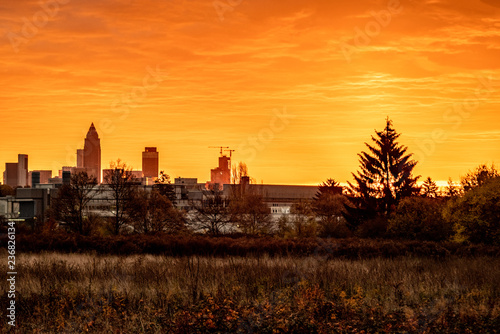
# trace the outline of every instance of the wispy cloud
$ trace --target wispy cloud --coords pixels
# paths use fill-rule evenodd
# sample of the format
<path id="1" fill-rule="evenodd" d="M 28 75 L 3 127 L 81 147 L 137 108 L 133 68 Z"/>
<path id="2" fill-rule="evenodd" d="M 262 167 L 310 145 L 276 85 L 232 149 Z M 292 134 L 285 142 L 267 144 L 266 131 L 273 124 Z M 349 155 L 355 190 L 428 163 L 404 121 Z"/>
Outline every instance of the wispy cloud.
<path id="1" fill-rule="evenodd" d="M 113 116 L 109 106 L 113 99 L 136 86 L 143 80 L 145 67 L 159 64 L 170 72 L 168 78 L 132 109 L 126 120 L 115 124 L 115 130 L 102 138 L 104 162 L 121 158 L 140 167 L 140 146 L 157 145 L 162 153 L 162 167 L 172 174 L 209 179 L 209 170 L 216 162 L 212 152 L 206 149 L 207 144 L 236 146 L 269 122 L 273 109 L 285 106 L 298 117 L 296 121 L 274 138 L 249 166 L 256 179 L 272 182 L 318 183 L 329 176 L 346 181 L 357 166 L 357 154 L 376 128 L 380 128 L 386 116 L 393 117 L 397 129 L 403 132 L 401 139 L 412 149 L 413 140 L 444 124 L 443 113 L 450 104 L 462 102 L 474 89 L 476 77 L 482 74 L 500 78 L 500 5 L 496 0 L 452 1 L 399 1 L 403 9 L 369 44 L 358 46 L 349 65 L 338 50 L 339 43 L 353 37 L 356 27 L 364 28 L 376 12 L 387 9 L 388 0 L 337 2 L 327 0 L 278 2 L 261 0 L 243 1 L 221 22 L 210 1 L 120 1 L 116 0 L 66 1 L 30 39 L 15 51 L 6 35 L 11 32 L 22 36 L 24 24 L 42 9 L 39 1 L 3 1 L 0 12 L 0 84 L 0 111 L 4 127 L 0 145 L 0 166 L 22 151 L 30 153 L 30 167 L 51 168 L 52 162 L 66 159 L 65 144 L 81 145 L 81 134 L 92 121 Z M 460 168 L 500 157 L 492 139 L 498 134 L 500 94 L 492 94 L 457 131 L 450 132 L 450 140 L 436 148 L 439 156 L 428 158 L 420 173 L 439 179 L 455 178 L 463 172 Z M 438 168 L 444 155 L 451 162 L 448 169 Z M 311 160 L 318 162 L 315 171 L 309 170 Z"/>

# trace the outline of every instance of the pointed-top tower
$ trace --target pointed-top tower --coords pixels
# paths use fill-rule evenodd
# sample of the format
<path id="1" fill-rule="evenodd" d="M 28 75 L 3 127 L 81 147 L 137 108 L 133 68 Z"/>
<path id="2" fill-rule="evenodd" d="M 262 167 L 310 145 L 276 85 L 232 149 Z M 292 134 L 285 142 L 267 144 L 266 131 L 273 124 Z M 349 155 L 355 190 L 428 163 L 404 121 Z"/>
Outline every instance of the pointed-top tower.
<path id="1" fill-rule="evenodd" d="M 83 167 L 85 167 L 88 174 L 97 178 L 98 183 L 102 182 L 101 181 L 101 154 L 100 139 L 93 123 L 92 123 L 88 131 L 85 141 L 83 152 Z"/>

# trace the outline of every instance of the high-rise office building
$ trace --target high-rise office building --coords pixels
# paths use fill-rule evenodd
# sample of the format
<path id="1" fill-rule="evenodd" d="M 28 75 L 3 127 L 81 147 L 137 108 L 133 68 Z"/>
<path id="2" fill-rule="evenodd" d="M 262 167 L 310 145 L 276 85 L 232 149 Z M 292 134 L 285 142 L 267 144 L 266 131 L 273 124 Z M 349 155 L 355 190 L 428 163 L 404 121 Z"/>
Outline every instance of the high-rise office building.
<path id="1" fill-rule="evenodd" d="M 18 186 L 18 163 L 6 163 L 5 166 L 5 170 L 3 174 L 4 184 L 7 185 L 12 186 L 10 187 L 14 188 Z"/>
<path id="2" fill-rule="evenodd" d="M 5 170 L 3 174 L 4 180 L 4 184 L 8 185 L 12 187 L 25 187 L 29 185 L 28 159 L 28 155 L 24 154 L 18 154 L 18 163 L 5 163 Z"/>
<path id="3" fill-rule="evenodd" d="M 159 174 L 159 153 L 156 147 L 146 147 L 144 152 L 142 152 L 142 171 L 145 177 L 157 178 Z"/>
<path id="4" fill-rule="evenodd" d="M 18 157 L 18 165 L 17 163 L 18 171 L 18 185 L 22 187 L 28 186 L 29 182 L 28 173 L 28 155 L 24 154 L 19 154 Z"/>
<path id="5" fill-rule="evenodd" d="M 77 149 L 77 166 L 75 167 L 82 168 L 84 167 L 84 150 L 82 149 Z"/>
<path id="6" fill-rule="evenodd" d="M 100 140 L 97 132 L 93 123 L 92 123 L 86 136 L 85 141 L 83 152 L 83 166 L 86 170 L 89 175 L 96 177 L 98 182 L 101 183 L 101 153 Z"/>

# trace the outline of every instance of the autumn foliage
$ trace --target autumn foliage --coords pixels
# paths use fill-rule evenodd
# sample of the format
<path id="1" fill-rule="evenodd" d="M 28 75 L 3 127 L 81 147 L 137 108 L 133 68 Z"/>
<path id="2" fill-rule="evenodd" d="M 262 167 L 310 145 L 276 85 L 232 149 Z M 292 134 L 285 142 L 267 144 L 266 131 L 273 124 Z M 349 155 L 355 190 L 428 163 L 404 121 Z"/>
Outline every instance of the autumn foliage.
<path id="1" fill-rule="evenodd" d="M 160 254 L 174 256 L 188 256 L 192 255 L 209 256 L 260 256 L 264 255 L 275 256 L 284 256 L 288 255 L 301 256 L 320 254 L 331 257 L 352 258 L 394 257 L 411 255 L 416 256 L 445 257 L 452 255 L 469 255 L 473 256 L 486 255 L 500 255 L 500 246 L 473 244 L 461 244 L 453 242 L 441 242 L 402 240 L 346 238 L 347 239 L 307 238 L 281 239 L 268 236 L 256 237 L 250 237 L 241 235 L 223 236 L 218 237 L 199 235 L 170 235 L 166 234 L 148 235 L 139 234 L 102 237 L 98 236 L 85 236 L 61 232 L 56 233 L 18 235 L 18 249 L 22 252 L 57 251 L 68 253 L 94 252 L 100 254 L 115 254 L 119 255 L 136 254 Z"/>

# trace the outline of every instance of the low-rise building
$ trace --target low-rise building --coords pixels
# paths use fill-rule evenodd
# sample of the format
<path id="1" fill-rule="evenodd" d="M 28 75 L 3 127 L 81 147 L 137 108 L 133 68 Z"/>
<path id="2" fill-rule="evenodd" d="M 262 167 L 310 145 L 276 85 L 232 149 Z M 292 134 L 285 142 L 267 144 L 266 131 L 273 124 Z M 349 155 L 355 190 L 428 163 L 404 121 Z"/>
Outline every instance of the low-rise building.
<path id="1" fill-rule="evenodd" d="M 318 186 L 256 184 L 249 184 L 248 179 L 244 177 L 241 184 L 225 184 L 221 195 L 229 200 L 239 192 L 260 195 L 269 208 L 269 212 L 273 221 L 277 221 L 280 217 L 292 214 L 292 208 L 295 203 L 313 200 L 318 191 Z M 57 193 L 63 182 L 61 178 L 53 178 L 51 184 L 38 184 L 33 188 L 17 188 L 15 196 L 0 198 L 0 214 L 10 218 L 28 219 L 38 216 L 44 216 L 53 199 L 57 196 Z M 188 220 L 194 217 L 195 207 L 200 206 L 205 198 L 210 195 L 211 191 L 206 189 L 206 184 L 198 182 L 197 178 L 176 178 L 172 184 L 175 194 L 175 207 L 186 211 Z M 94 191 L 89 195 L 93 199 L 86 205 L 86 215 L 94 215 L 107 218 L 114 215 L 114 204 L 112 191 L 107 184 L 96 185 Z M 143 191 L 152 192 L 154 185 L 135 182 L 135 186 L 140 187 Z M 342 187 L 338 188 L 339 195 L 342 191 Z"/>
<path id="2" fill-rule="evenodd" d="M 268 205 L 273 220 L 277 220 L 281 216 L 290 214 L 293 204 L 303 201 L 308 201 L 312 200 L 318 191 L 318 186 L 288 185 L 251 184 L 249 184 L 244 182 L 241 184 L 230 184 L 224 185 L 224 195 L 229 197 L 236 192 L 240 192 L 252 194 L 256 194 L 262 196 L 263 201 Z"/>

